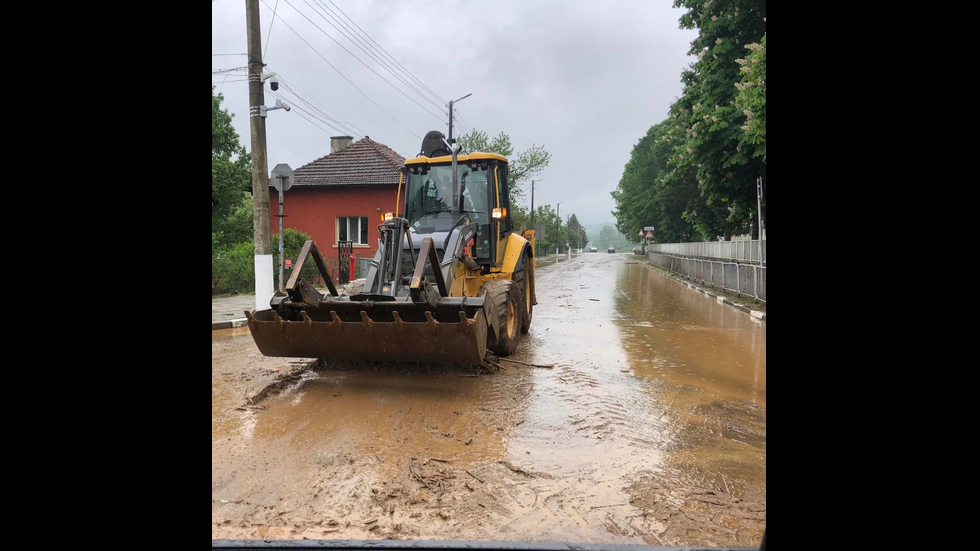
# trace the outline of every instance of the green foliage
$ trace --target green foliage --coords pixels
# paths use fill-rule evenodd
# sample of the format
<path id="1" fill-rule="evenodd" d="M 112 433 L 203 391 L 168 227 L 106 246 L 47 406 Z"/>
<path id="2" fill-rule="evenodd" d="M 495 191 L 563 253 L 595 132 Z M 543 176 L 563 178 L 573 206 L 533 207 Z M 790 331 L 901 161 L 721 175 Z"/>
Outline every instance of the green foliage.
<path id="1" fill-rule="evenodd" d="M 212 285 L 217 287 L 223 293 L 249 293 L 254 291 L 255 283 L 254 268 L 255 264 L 254 247 L 252 241 L 236 244 L 236 245 L 220 253 L 213 271 Z"/>
<path id="2" fill-rule="evenodd" d="M 527 208 L 520 204 L 511 203 L 510 214 L 512 219 L 515 232 L 519 234 L 528 229 L 530 229 L 530 213 Z"/>
<path id="3" fill-rule="evenodd" d="M 212 107 L 213 117 L 212 140 L 212 233 L 218 232 L 223 222 L 241 203 L 241 199 L 251 188 L 251 169 L 250 158 L 240 144 L 238 135 L 231 123 L 232 115 L 220 107 L 224 97 L 215 94 L 212 87 Z"/>
<path id="4" fill-rule="evenodd" d="M 595 242 L 595 246 L 601 250 L 605 250 L 611 247 L 618 249 L 626 248 L 629 244 L 628 238 L 611 226 L 604 226 L 601 231 Z"/>
<path id="5" fill-rule="evenodd" d="M 510 137 L 505 133 L 501 132 L 499 135 L 491 139 L 487 133 L 476 129 L 468 134 L 458 137 L 457 140 L 465 153 L 481 152 L 486 153 L 494 153 L 506 157 L 510 159 L 514 152 Z"/>
<path id="6" fill-rule="evenodd" d="M 681 27 L 700 31 L 690 52 L 699 59 L 683 74 L 684 94 L 672 107 L 669 119 L 654 126 L 635 148 L 614 197 L 616 204 L 617 229 L 637 243 L 639 228 L 656 226 L 655 239 L 661 242 L 685 242 L 695 240 L 729 239 L 752 229 L 757 214 L 756 179 L 766 176 L 766 1 L 759 0 L 674 0 L 675 7 L 687 9 L 681 20 Z"/>
<path id="7" fill-rule="evenodd" d="M 218 269 L 218 256 L 219 252 L 218 249 L 220 237 L 218 234 L 212 233 L 212 282 L 216 281 Z"/>
<path id="8" fill-rule="evenodd" d="M 216 252 L 215 246 L 220 240 L 220 236 L 213 234 L 212 267 L 212 286 L 217 288 L 222 293 L 252 293 L 255 287 L 254 264 L 254 245 L 251 238 L 233 244 Z M 309 236 L 295 230 L 288 229 L 284 230 L 284 246 L 286 258 L 296 260 Z M 278 251 L 278 234 L 273 234 L 274 254 L 273 271 L 274 281 L 278 281 L 279 256 Z M 290 276 L 290 271 L 286 269 L 286 279 Z"/>
<path id="9" fill-rule="evenodd" d="M 564 249 L 567 243 L 567 236 L 566 229 L 554 208 L 548 205 L 538 207 L 535 216 L 535 225 L 544 227 L 545 233 L 545 238 L 541 239 L 539 235 L 536 244 L 536 255 L 540 257 L 555 253 L 559 248 Z"/>
<path id="10" fill-rule="evenodd" d="M 298 257 L 305 242 L 312 238 L 308 235 L 298 231 L 286 228 L 283 233 L 284 237 L 284 255 L 286 259 L 291 259 L 298 262 Z M 278 247 L 279 239 L 278 233 L 272 234 L 273 254 L 274 259 L 273 264 L 275 277 L 273 281 L 278 281 L 278 271 L 280 263 L 279 251 Z M 291 270 L 285 270 L 287 280 Z"/>
<path id="11" fill-rule="evenodd" d="M 675 124 L 670 135 L 675 148 L 672 160 L 678 173 L 693 172 L 708 206 L 715 208 L 708 214 L 699 213 L 693 218 L 704 232 L 722 225 L 723 234 L 728 238 L 749 228 L 756 211 L 756 178 L 766 176 L 766 161 L 756 156 L 755 148 L 747 149 L 743 145 L 748 118 L 737 102 L 743 76 L 741 60 L 747 45 L 760 43 L 766 35 L 766 1 L 759 0 L 675 0 L 675 6 L 689 10 L 681 19 L 681 27 L 700 30 L 698 38 L 692 43 L 691 54 L 699 58 L 682 77 L 685 87 L 684 94 L 673 106 L 671 114 Z M 717 224 L 718 213 L 727 212 L 726 223 Z M 700 217 L 710 218 L 708 223 L 701 222 Z"/>
<path id="12" fill-rule="evenodd" d="M 589 241 L 586 231 L 575 214 L 572 214 L 568 223 L 568 237 L 570 245 L 574 249 L 583 249 L 588 245 Z"/>
<path id="13" fill-rule="evenodd" d="M 670 120 L 653 127 L 634 149 L 617 191 L 612 194 L 617 204 L 617 229 L 633 243 L 641 242 L 638 232 L 646 227 L 652 226 L 656 228 L 655 237 L 659 242 L 687 242 L 700 237 L 694 224 L 686 217 L 703 204 L 697 185 L 690 175 L 679 176 L 672 173 L 670 161 L 675 150 L 669 138 Z"/>
<path id="14" fill-rule="evenodd" d="M 552 156 L 541 146 L 534 145 L 526 151 L 515 154 L 509 135 L 503 132 L 496 137 L 491 139 L 486 132 L 475 129 L 470 133 L 457 138 L 460 144 L 465 152 L 474 152 L 493 153 L 506 157 L 510 161 L 509 170 L 510 201 L 512 206 L 518 204 L 520 199 L 524 197 L 525 189 L 528 182 L 542 174 L 549 164 Z"/>
<path id="15" fill-rule="evenodd" d="M 767 76 L 766 63 L 766 47 L 767 37 L 763 37 L 761 44 L 749 44 L 744 47 L 752 53 L 744 60 L 739 60 L 745 75 L 741 83 L 737 85 L 739 92 L 737 103 L 748 119 L 747 124 L 741 129 L 746 133 L 742 140 L 742 147 L 751 152 L 752 158 L 761 158 L 763 162 L 767 162 L 766 135 L 766 115 L 767 93 L 766 80 Z"/>
<path id="16" fill-rule="evenodd" d="M 229 248 L 236 244 L 252 240 L 254 236 L 253 215 L 253 208 L 251 196 L 247 194 L 241 194 L 237 206 L 221 219 L 213 221 L 213 235 L 217 236 L 219 249 Z"/>

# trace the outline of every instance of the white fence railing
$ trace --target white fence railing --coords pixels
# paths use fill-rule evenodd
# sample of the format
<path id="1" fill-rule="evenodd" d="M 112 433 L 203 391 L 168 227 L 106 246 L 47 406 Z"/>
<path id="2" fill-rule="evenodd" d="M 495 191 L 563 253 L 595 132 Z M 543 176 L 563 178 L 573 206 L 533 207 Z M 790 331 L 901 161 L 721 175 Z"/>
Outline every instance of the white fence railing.
<path id="1" fill-rule="evenodd" d="M 746 296 L 753 297 L 763 302 L 767 302 L 766 296 L 767 268 L 754 264 L 669 255 L 655 252 L 651 252 L 648 257 L 653 264 L 702 283 Z"/>
<path id="2" fill-rule="evenodd" d="M 672 244 L 653 244 L 648 247 L 648 252 L 679 256 L 702 258 L 709 258 L 748 262 L 759 262 L 760 249 L 758 241 L 746 241 L 744 242 L 716 242 Z M 766 248 L 766 241 L 763 241 L 763 252 L 767 265 L 768 259 Z"/>

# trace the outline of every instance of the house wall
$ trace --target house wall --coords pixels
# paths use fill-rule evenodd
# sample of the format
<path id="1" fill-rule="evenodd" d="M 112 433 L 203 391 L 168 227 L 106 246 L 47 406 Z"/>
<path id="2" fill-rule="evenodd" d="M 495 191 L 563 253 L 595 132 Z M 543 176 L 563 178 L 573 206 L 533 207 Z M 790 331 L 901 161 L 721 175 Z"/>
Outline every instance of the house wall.
<path id="1" fill-rule="evenodd" d="M 378 237 L 377 226 L 382 222 L 381 217 L 387 212 L 395 212 L 397 186 L 332 186 L 310 188 L 294 187 L 285 194 L 285 227 L 306 233 L 311 236 L 324 256 L 332 260 L 337 260 L 338 217 L 367 217 L 369 222 L 369 245 L 355 245 L 355 253 L 361 257 L 373 257 L 378 248 Z M 273 187 L 270 192 L 272 232 L 278 234 L 278 193 Z"/>

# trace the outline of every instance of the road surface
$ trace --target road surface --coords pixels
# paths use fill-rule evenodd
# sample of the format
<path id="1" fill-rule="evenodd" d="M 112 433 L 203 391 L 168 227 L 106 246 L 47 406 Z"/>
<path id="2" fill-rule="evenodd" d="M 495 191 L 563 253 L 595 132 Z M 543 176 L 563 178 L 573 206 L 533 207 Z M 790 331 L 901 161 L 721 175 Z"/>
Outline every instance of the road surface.
<path id="1" fill-rule="evenodd" d="M 761 542 L 766 521 L 766 325 L 670 280 L 629 256 L 592 254 L 540 270 L 538 280 L 538 300 L 533 327 L 513 359 L 556 368 L 540 369 L 511 364 L 503 372 L 478 377 L 452 370 L 406 366 L 315 371 L 297 369 L 298 364 L 260 358 L 245 329 L 212 334 L 212 539 L 385 539 L 541 541 L 688 546 L 756 546 Z M 262 383 L 292 366 L 295 375 L 278 385 L 283 391 L 255 404 L 248 401 Z"/>

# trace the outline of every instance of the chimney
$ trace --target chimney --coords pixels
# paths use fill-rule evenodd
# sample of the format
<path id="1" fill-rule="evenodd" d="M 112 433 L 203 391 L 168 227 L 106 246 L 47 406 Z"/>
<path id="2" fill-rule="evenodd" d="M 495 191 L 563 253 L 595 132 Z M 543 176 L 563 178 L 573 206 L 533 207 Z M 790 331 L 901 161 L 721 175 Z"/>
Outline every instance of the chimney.
<path id="1" fill-rule="evenodd" d="M 352 145 L 353 141 L 353 137 L 349 136 L 342 136 L 338 137 L 331 137 L 331 154 L 337 153 Z"/>

